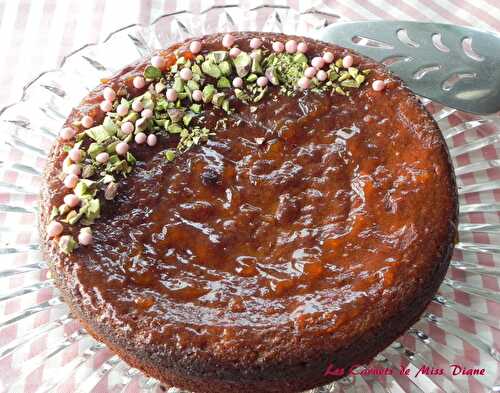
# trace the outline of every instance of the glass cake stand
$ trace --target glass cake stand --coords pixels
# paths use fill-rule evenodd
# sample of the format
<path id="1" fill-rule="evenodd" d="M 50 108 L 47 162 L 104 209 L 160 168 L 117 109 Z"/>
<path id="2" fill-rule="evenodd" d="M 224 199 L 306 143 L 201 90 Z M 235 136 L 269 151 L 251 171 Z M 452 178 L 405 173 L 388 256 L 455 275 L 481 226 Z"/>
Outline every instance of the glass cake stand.
<path id="1" fill-rule="evenodd" d="M 184 11 L 163 15 L 148 26 L 128 26 L 114 32 L 102 43 L 88 45 L 66 56 L 58 69 L 46 71 L 25 86 L 21 100 L 0 112 L 2 128 L 0 178 L 0 391 L 21 392 L 179 392 L 177 388 L 164 388 L 156 381 L 131 368 L 102 344 L 94 340 L 70 314 L 48 274 L 47 265 L 39 251 L 37 228 L 37 202 L 42 169 L 50 147 L 64 120 L 74 105 L 103 78 L 152 51 L 188 37 L 221 31 L 254 30 L 291 33 L 309 36 L 325 25 L 342 21 L 340 16 L 316 9 L 300 13 L 286 6 L 262 6 L 254 8 L 235 6 L 215 6 L 198 13 Z M 500 191 L 499 116 L 478 116 L 467 114 L 423 100 L 440 125 L 453 157 L 460 193 L 460 237 L 446 279 L 422 318 L 399 339 L 375 358 L 370 365 L 357 369 L 357 374 L 366 373 L 371 375 L 353 375 L 311 392 L 500 392 Z M 466 368 L 484 368 L 485 375 L 451 375 L 450 363 Z M 376 369 L 392 369 L 392 375 L 373 375 Z M 432 375 L 432 370 L 444 369 L 443 375 Z M 400 374 L 401 365 L 411 371 Z M 428 375 L 416 371 L 426 367 Z"/>

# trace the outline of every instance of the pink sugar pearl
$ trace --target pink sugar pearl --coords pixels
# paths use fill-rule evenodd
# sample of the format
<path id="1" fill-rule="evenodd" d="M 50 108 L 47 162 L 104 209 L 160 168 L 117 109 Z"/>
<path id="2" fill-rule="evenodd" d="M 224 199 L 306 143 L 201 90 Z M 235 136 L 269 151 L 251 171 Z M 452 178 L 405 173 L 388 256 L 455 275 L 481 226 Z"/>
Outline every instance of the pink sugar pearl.
<path id="1" fill-rule="evenodd" d="M 241 53 L 241 50 L 239 48 L 235 47 L 234 47 L 230 49 L 229 53 L 230 57 L 235 58 Z"/>
<path id="2" fill-rule="evenodd" d="M 190 43 L 189 48 L 190 52 L 194 54 L 197 54 L 201 51 L 202 45 L 200 41 L 194 41 Z"/>
<path id="3" fill-rule="evenodd" d="M 137 144 L 144 144 L 142 143 L 146 142 L 147 137 L 145 133 L 141 132 L 137 133 L 139 134 L 136 134 L 134 139 Z"/>
<path id="4" fill-rule="evenodd" d="M 243 85 L 243 79 L 240 77 L 235 77 L 232 82 L 233 87 L 237 88 L 241 88 Z"/>
<path id="5" fill-rule="evenodd" d="M 262 44 L 262 40 L 258 38 L 252 38 L 250 41 L 250 48 L 255 49 L 256 49 L 260 48 Z"/>
<path id="6" fill-rule="evenodd" d="M 93 237 L 91 232 L 87 231 L 81 231 L 78 236 L 78 241 L 81 245 L 86 246 L 92 244 L 93 240 Z"/>
<path id="7" fill-rule="evenodd" d="M 72 148 L 68 153 L 68 157 L 74 162 L 79 162 L 82 158 L 82 151 L 76 148 Z"/>
<path id="8" fill-rule="evenodd" d="M 313 67 L 308 67 L 304 72 L 304 76 L 308 78 L 312 78 L 316 75 L 317 71 L 317 69 Z"/>
<path id="9" fill-rule="evenodd" d="M 143 106 L 142 102 L 139 100 L 134 100 L 132 103 L 132 110 L 136 112 L 140 112 L 144 109 Z"/>
<path id="10" fill-rule="evenodd" d="M 166 92 L 166 97 L 168 101 L 173 102 L 177 100 L 178 94 L 177 96 L 177 91 L 172 88 L 168 88 Z"/>
<path id="11" fill-rule="evenodd" d="M 384 81 L 382 80 L 374 80 L 372 84 L 372 89 L 375 91 L 380 91 L 384 90 L 386 86 Z"/>
<path id="12" fill-rule="evenodd" d="M 268 84 L 268 80 L 267 77 L 263 76 L 262 76 L 258 78 L 256 82 L 258 86 L 263 87 L 264 87 Z"/>
<path id="13" fill-rule="evenodd" d="M 288 40 L 285 44 L 285 49 L 287 53 L 295 53 L 297 50 L 297 42 L 294 40 Z"/>
<path id="14" fill-rule="evenodd" d="M 106 152 L 102 152 L 96 155 L 96 161 L 101 164 L 106 164 L 109 159 L 109 154 Z"/>
<path id="15" fill-rule="evenodd" d="M 354 60 L 352 56 L 350 55 L 348 55 L 343 58 L 342 63 L 343 67 L 346 68 L 352 67 Z"/>
<path id="16" fill-rule="evenodd" d="M 79 176 L 81 173 L 81 166 L 78 164 L 72 164 L 69 166 L 68 167 L 66 172 L 69 174 L 73 174 L 77 176 Z"/>
<path id="17" fill-rule="evenodd" d="M 135 76 L 133 80 L 133 85 L 136 89 L 140 89 L 144 88 L 146 83 L 144 78 L 140 76 Z"/>
<path id="18" fill-rule="evenodd" d="M 84 128 L 88 128 L 92 127 L 94 123 L 94 119 L 90 116 L 86 115 L 82 117 L 81 122 L 81 123 Z"/>
<path id="19" fill-rule="evenodd" d="M 316 68 L 319 69 L 321 69 L 324 65 L 325 63 L 322 57 L 314 57 L 311 61 L 311 65 Z"/>
<path id="20" fill-rule="evenodd" d="M 325 81 L 328 77 L 328 76 L 327 72 L 323 70 L 319 70 L 316 75 L 316 78 L 320 81 Z"/>
<path id="21" fill-rule="evenodd" d="M 222 45 L 227 48 L 229 48 L 233 46 L 235 42 L 235 38 L 233 35 L 229 34 L 225 34 L 223 37 L 222 41 Z"/>
<path id="22" fill-rule="evenodd" d="M 105 100 L 100 103 L 100 108 L 104 113 L 109 112 L 111 111 L 113 107 L 111 102 L 107 100 Z"/>
<path id="23" fill-rule="evenodd" d="M 188 68 L 184 68 L 180 70 L 180 75 L 181 79 L 186 81 L 191 80 L 193 76 L 192 71 Z"/>
<path id="24" fill-rule="evenodd" d="M 127 105 L 125 104 L 119 104 L 117 107 L 116 111 L 119 116 L 126 116 L 128 113 L 129 109 Z"/>
<path id="25" fill-rule="evenodd" d="M 64 182 L 65 187 L 70 188 L 75 188 L 79 180 L 78 176 L 77 176 L 73 174 L 68 174 L 65 178 L 63 184 Z"/>
<path id="26" fill-rule="evenodd" d="M 141 117 L 147 119 L 152 117 L 153 115 L 153 111 L 150 109 L 144 109 L 141 113 Z"/>
<path id="27" fill-rule="evenodd" d="M 333 53 L 329 52 L 325 52 L 323 55 L 323 60 L 328 64 L 332 63 L 334 61 L 334 57 Z"/>
<path id="28" fill-rule="evenodd" d="M 194 101 L 201 101 L 203 97 L 202 91 L 200 90 L 194 90 L 192 93 L 192 97 Z"/>
<path id="29" fill-rule="evenodd" d="M 311 84 L 311 80 L 309 78 L 305 77 L 301 77 L 298 82 L 298 86 L 302 89 L 304 90 L 310 88 Z"/>
<path id="30" fill-rule="evenodd" d="M 276 41 L 274 43 L 273 41 L 272 47 L 273 51 L 279 53 L 283 52 L 285 48 L 285 46 L 282 42 Z"/>
<path id="31" fill-rule="evenodd" d="M 151 63 L 154 67 L 158 68 L 162 68 L 164 65 L 165 61 L 163 57 L 159 55 L 158 55 L 151 57 Z"/>
<path id="32" fill-rule="evenodd" d="M 80 198 L 74 194 L 68 194 L 63 199 L 65 204 L 70 207 L 73 208 L 79 205 L 80 201 Z"/>
<path id="33" fill-rule="evenodd" d="M 147 136 L 147 138 L 146 142 L 148 146 L 155 146 L 157 142 L 157 136 L 153 134 L 151 134 Z"/>
<path id="34" fill-rule="evenodd" d="M 126 155 L 129 149 L 129 145 L 125 142 L 121 142 L 117 144 L 115 148 L 117 154 L 120 155 Z"/>
<path id="35" fill-rule="evenodd" d="M 131 134 L 134 130 L 134 126 L 132 122 L 128 121 L 126 122 L 124 122 L 121 126 L 121 131 L 125 134 Z"/>
<path id="36" fill-rule="evenodd" d="M 60 137 L 64 140 L 68 140 L 72 139 L 75 135 L 75 132 L 72 128 L 68 127 L 64 127 L 60 132 Z"/>
<path id="37" fill-rule="evenodd" d="M 306 53 L 308 49 L 308 47 L 306 43 L 304 42 L 300 42 L 297 46 L 297 52 L 302 53 Z"/>
<path id="38" fill-rule="evenodd" d="M 47 235 L 51 238 L 58 236 L 63 232 L 63 225 L 60 223 L 56 221 L 52 221 L 48 224 L 47 229 Z"/>
<path id="39" fill-rule="evenodd" d="M 116 96 L 116 92 L 110 87 L 106 87 L 103 91 L 103 96 L 105 100 L 112 102 L 115 100 Z"/>

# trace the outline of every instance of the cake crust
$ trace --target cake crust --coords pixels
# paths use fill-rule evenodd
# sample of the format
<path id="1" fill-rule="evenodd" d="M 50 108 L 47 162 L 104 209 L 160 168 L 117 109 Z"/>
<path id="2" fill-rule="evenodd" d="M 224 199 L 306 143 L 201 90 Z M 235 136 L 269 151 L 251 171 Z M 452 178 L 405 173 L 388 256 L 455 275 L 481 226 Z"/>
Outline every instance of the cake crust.
<path id="1" fill-rule="evenodd" d="M 352 54 L 359 69 L 370 69 L 368 84 L 347 96 L 305 92 L 286 98 L 273 91 L 254 108 L 235 102 L 235 113 L 227 116 L 215 108 L 204 113 L 203 122 L 215 129 L 223 116 L 227 123 L 203 146 L 194 147 L 168 163 L 160 153 L 175 146 L 175 141 L 166 138 L 153 147 L 136 146 L 137 167 L 121 184 L 116 199 L 104 202 L 100 217 L 93 227 L 94 244 L 64 255 L 46 232 L 53 206 L 59 206 L 67 192 L 59 177 L 68 142 L 59 140 L 53 145 L 44 174 L 41 195 L 40 239 L 45 258 L 49 261 L 52 277 L 72 311 L 96 339 L 105 343 L 129 364 L 168 385 L 205 393 L 235 390 L 239 392 L 296 392 L 331 382 L 335 377 L 323 375 L 329 363 L 341 369 L 368 362 L 417 321 L 437 290 L 447 270 L 457 232 L 457 190 L 448 151 L 437 124 L 412 93 L 380 64 L 337 46 L 300 37 L 251 32 L 233 34 L 240 49 L 249 51 L 250 38 L 262 39 L 262 47 L 271 50 L 273 41 L 306 42 L 311 57 L 329 50 L 338 59 Z M 89 112 L 98 123 L 105 115 L 98 107 L 104 87 L 126 85 L 132 97 L 144 91 L 133 87 L 131 78 L 142 73 L 150 59 L 129 66 L 92 91 L 67 119 L 66 127 Z M 206 50 L 221 50 L 222 34 L 198 38 Z M 160 52 L 166 59 L 178 49 L 185 50 L 193 40 L 189 40 Z M 376 93 L 368 87 L 371 80 L 385 80 L 386 91 Z"/>

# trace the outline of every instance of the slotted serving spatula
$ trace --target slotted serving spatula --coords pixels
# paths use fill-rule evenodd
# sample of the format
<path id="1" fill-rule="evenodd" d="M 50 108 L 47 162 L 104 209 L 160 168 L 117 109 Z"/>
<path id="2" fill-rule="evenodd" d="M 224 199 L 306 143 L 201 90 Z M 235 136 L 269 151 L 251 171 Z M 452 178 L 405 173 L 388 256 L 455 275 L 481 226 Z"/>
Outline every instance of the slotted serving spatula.
<path id="1" fill-rule="evenodd" d="M 402 21 L 370 21 L 332 24 L 318 31 L 316 38 L 349 48 L 385 64 L 397 75 L 404 80 L 409 88 L 419 95 L 460 110 L 478 114 L 490 114 L 500 111 L 500 36 L 496 34 L 456 25 Z"/>

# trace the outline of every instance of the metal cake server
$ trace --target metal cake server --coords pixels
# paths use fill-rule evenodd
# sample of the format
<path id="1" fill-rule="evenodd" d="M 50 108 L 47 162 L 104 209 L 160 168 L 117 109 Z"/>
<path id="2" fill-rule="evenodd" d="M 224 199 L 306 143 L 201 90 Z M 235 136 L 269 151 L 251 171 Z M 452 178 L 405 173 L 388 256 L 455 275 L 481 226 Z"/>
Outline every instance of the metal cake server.
<path id="1" fill-rule="evenodd" d="M 383 63 L 404 81 L 409 88 L 419 95 L 460 110 L 478 114 L 490 114 L 500 111 L 500 35 L 465 27 L 447 24 L 411 22 L 407 21 L 370 21 L 361 22 L 336 23 L 319 30 L 315 38 L 349 48 Z"/>

